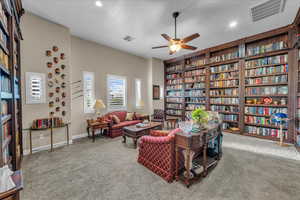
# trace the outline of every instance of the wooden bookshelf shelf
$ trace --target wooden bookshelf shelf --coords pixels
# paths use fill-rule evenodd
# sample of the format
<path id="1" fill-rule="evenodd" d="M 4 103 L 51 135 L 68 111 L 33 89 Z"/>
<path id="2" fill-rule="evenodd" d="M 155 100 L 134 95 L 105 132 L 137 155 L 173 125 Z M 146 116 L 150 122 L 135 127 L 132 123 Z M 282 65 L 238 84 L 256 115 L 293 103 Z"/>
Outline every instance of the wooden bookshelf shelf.
<path id="1" fill-rule="evenodd" d="M 238 121 L 228 120 L 223 120 L 223 122 L 232 123 L 240 123 Z"/>
<path id="2" fill-rule="evenodd" d="M 210 95 L 210 98 L 239 98 L 239 96 L 233 95 Z"/>
<path id="3" fill-rule="evenodd" d="M 217 74 L 231 72 L 236 72 L 240 70 L 238 69 L 234 69 L 232 70 L 228 70 L 216 72 L 211 72 L 211 74 Z"/>
<path id="4" fill-rule="evenodd" d="M 193 102 L 184 102 L 187 104 L 200 104 L 204 105 L 206 103 Z"/>
<path id="5" fill-rule="evenodd" d="M 261 68 L 267 67 L 278 66 L 282 65 L 286 65 L 289 63 L 280 63 L 278 64 L 271 64 L 263 65 L 252 67 L 246 67 L 245 69 L 247 70 Z"/>
<path id="6" fill-rule="evenodd" d="M 220 89 L 233 88 L 237 88 L 240 86 L 223 86 L 221 87 L 210 87 L 210 89 Z"/>
<path id="7" fill-rule="evenodd" d="M 185 90 L 205 90 L 205 88 L 185 88 Z"/>
<path id="8" fill-rule="evenodd" d="M 165 102 L 168 104 L 184 104 L 181 102 Z"/>
<path id="9" fill-rule="evenodd" d="M 183 73 L 183 71 L 176 71 L 172 72 L 166 72 L 167 75 L 174 74 Z"/>
<path id="10" fill-rule="evenodd" d="M 192 78 L 202 76 L 207 76 L 205 74 L 202 74 L 198 75 L 186 76 L 183 78 Z"/>
<path id="11" fill-rule="evenodd" d="M 289 50 L 290 49 L 281 49 L 283 50 L 278 50 L 264 53 L 256 55 L 250 56 L 245 57 L 245 60 L 249 60 L 262 58 L 267 57 L 279 55 L 283 54 L 287 54 Z"/>
<path id="12" fill-rule="evenodd" d="M 235 59 L 230 59 L 225 61 L 217 62 L 211 62 L 210 65 L 211 66 L 225 65 L 228 64 L 235 63 L 239 62 L 239 58 L 233 58 Z"/>
<path id="13" fill-rule="evenodd" d="M 223 114 L 231 114 L 238 115 L 239 113 L 240 112 L 236 112 L 224 111 L 215 111 Z"/>
<path id="14" fill-rule="evenodd" d="M 238 80 L 240 79 L 235 77 L 233 78 L 219 79 L 210 80 L 210 82 L 216 82 L 221 81 L 234 80 Z"/>
<path id="15" fill-rule="evenodd" d="M 183 110 L 183 108 L 166 108 L 166 110 Z"/>
<path id="16" fill-rule="evenodd" d="M 245 115 L 251 116 L 264 117 L 272 117 L 269 115 L 259 114 L 245 113 Z"/>
<path id="17" fill-rule="evenodd" d="M 266 94 L 262 95 L 247 95 L 244 97 L 288 97 L 288 95 L 282 94 Z"/>
<path id="18" fill-rule="evenodd" d="M 288 75 L 288 73 L 286 72 L 282 72 L 284 73 L 274 73 L 266 74 L 249 76 L 244 76 L 247 78 L 251 78 L 266 77 L 270 76 L 283 75 Z"/>
<path id="19" fill-rule="evenodd" d="M 183 117 L 180 115 L 168 114 L 165 115 L 169 116 L 178 117 Z"/>
<path id="20" fill-rule="evenodd" d="M 209 103 L 212 105 L 218 105 L 231 106 L 239 106 L 239 104 L 230 104 L 216 103 Z"/>
<path id="21" fill-rule="evenodd" d="M 278 108 L 283 107 L 284 108 L 288 106 L 286 105 L 279 105 L 265 104 L 245 104 L 245 106 L 258 107 L 280 107 Z"/>
<path id="22" fill-rule="evenodd" d="M 285 85 L 289 84 L 286 82 L 282 82 L 284 83 L 269 83 L 261 84 L 257 84 L 253 85 L 255 84 L 251 85 L 253 84 L 249 85 L 251 84 L 247 84 L 244 86 L 249 87 L 254 87 L 269 86 L 276 86 Z"/>
<path id="23" fill-rule="evenodd" d="M 245 122 L 246 125 L 252 126 L 263 127 L 268 128 L 279 129 L 279 126 L 271 125 L 263 124 L 249 123 Z M 287 130 L 287 128 L 283 127 L 284 130 Z"/>

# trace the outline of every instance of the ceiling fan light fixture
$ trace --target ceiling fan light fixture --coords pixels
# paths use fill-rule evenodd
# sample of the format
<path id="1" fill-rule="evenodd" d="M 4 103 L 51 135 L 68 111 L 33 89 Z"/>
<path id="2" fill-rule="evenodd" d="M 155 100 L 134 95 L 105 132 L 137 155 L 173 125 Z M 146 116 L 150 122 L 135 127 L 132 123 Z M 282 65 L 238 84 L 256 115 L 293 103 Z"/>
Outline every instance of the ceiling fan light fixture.
<path id="1" fill-rule="evenodd" d="M 178 52 L 181 48 L 181 45 L 177 42 L 172 42 L 169 46 L 170 51 L 174 52 Z"/>

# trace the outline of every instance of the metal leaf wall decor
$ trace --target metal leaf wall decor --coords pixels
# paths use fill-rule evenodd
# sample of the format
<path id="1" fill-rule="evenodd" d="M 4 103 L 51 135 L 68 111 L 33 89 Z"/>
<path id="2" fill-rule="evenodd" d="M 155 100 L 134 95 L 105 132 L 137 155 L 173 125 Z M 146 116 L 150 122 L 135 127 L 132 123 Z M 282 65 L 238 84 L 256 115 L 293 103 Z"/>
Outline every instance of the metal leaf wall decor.
<path id="1" fill-rule="evenodd" d="M 66 56 L 64 52 L 60 52 L 60 48 L 58 46 L 54 45 L 51 49 L 46 50 L 45 55 L 47 59 L 46 66 L 48 70 L 48 88 L 49 110 L 49 116 L 52 117 L 65 117 L 67 112 L 65 109 L 66 109 L 66 100 L 61 101 L 61 100 L 66 98 L 67 96 L 67 92 L 65 91 L 67 87 L 67 83 L 65 79 L 66 77 L 66 73 L 68 73 L 64 70 L 68 67 L 67 66 L 65 62 Z"/>

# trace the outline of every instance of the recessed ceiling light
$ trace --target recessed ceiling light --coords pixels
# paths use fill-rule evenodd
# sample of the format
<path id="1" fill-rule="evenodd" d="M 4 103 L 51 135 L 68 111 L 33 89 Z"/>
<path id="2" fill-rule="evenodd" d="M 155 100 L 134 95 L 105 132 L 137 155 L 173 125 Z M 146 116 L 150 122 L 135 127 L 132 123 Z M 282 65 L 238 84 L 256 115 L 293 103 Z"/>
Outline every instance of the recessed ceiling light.
<path id="1" fill-rule="evenodd" d="M 100 1 L 96 1 L 95 4 L 96 6 L 101 7 L 103 6 L 102 2 Z"/>
<path id="2" fill-rule="evenodd" d="M 238 23 L 236 22 L 238 21 L 232 21 L 229 23 L 229 27 L 232 28 L 236 27 Z"/>

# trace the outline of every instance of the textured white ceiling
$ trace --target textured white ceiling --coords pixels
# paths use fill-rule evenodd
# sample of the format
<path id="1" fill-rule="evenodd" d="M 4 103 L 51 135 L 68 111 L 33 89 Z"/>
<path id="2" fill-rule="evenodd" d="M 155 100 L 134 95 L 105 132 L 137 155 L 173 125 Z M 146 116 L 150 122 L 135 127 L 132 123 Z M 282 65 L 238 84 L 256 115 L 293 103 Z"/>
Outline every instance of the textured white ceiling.
<path id="1" fill-rule="evenodd" d="M 152 46 L 164 45 L 168 43 L 159 34 L 166 33 L 173 37 L 174 35 L 174 21 L 171 15 L 173 11 L 181 11 L 178 21 L 178 36 L 182 38 L 197 32 L 200 33 L 201 37 L 189 43 L 190 44 L 202 49 L 273 29 L 290 24 L 294 19 L 300 4 L 300 0 L 287 0 L 284 12 L 270 17 L 260 21 L 253 23 L 250 17 L 250 7 L 266 1 L 267 0 L 102 0 L 103 8 L 95 7 L 95 0 L 22 0 L 26 10 L 49 20 L 68 27 L 73 35 L 131 53 L 137 55 L 145 57 L 154 57 L 163 59 L 167 59 L 192 52 L 187 50 L 182 50 L 173 56 L 169 56 L 167 49 L 161 49 L 151 50 Z M 238 26 L 233 29 L 228 29 L 228 23 L 233 20 L 237 20 Z M 130 42 L 125 42 L 122 38 L 129 35 L 137 39 Z"/>

